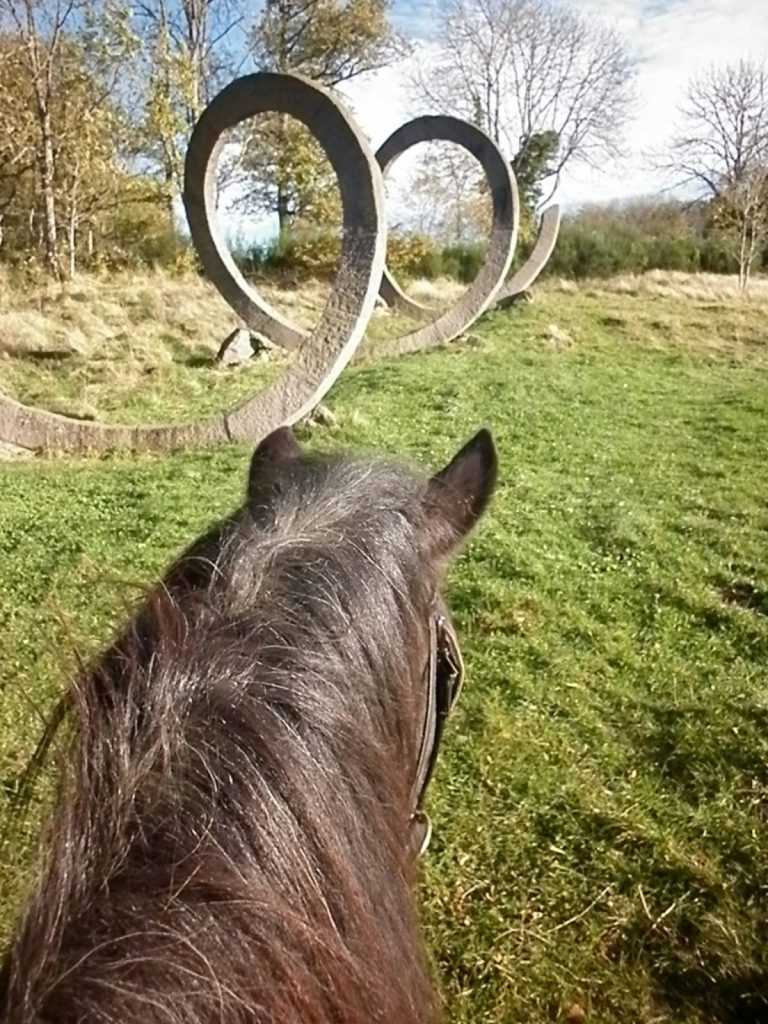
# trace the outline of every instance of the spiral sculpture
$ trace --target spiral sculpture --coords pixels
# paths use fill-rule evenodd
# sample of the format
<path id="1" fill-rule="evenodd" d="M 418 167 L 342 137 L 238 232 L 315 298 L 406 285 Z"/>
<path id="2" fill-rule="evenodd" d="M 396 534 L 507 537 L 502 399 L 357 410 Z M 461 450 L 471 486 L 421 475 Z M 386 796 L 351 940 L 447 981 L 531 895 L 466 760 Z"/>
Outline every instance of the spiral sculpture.
<path id="1" fill-rule="evenodd" d="M 209 278 L 248 329 L 295 353 L 289 368 L 275 384 L 232 409 L 196 423 L 149 426 L 114 425 L 80 421 L 21 404 L 0 393 L 0 443 L 28 450 L 100 451 L 119 448 L 164 450 L 235 440 L 257 440 L 279 425 L 296 423 L 316 406 L 349 362 L 368 325 L 379 292 L 388 303 L 422 322 L 418 328 L 393 343 L 395 352 L 412 352 L 453 340 L 494 303 L 503 302 L 529 287 L 550 255 L 556 238 L 559 215 L 556 207 L 545 212 L 539 242 L 526 263 L 504 287 L 515 248 L 519 211 L 517 187 L 509 165 L 491 139 L 474 127 L 454 117 L 420 117 L 401 127 L 381 146 L 376 156 L 338 97 L 298 74 L 258 73 L 235 80 L 215 97 L 200 117 L 190 141 L 185 164 L 184 203 L 194 245 Z M 321 145 L 337 175 L 343 208 L 343 236 L 340 266 L 319 323 L 308 333 L 279 314 L 253 290 L 237 268 L 223 240 L 215 216 L 215 173 L 225 131 L 250 117 L 267 112 L 285 113 L 303 122 Z M 417 143 L 438 139 L 454 142 L 473 154 L 485 172 L 492 199 L 492 224 L 486 259 L 475 281 L 454 305 L 440 314 L 414 303 L 403 294 L 386 267 L 386 222 L 383 211 L 383 173 L 405 151 Z"/>

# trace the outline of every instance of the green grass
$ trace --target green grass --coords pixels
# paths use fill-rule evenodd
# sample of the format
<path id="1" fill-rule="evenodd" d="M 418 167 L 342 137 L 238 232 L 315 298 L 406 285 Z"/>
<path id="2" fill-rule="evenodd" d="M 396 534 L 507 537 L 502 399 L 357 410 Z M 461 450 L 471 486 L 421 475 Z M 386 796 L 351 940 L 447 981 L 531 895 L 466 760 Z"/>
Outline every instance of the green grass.
<path id="1" fill-rule="evenodd" d="M 426 861 L 423 897 L 426 930 L 452 1022 L 580 1020 L 607 1022 L 754 1022 L 768 1019 L 768 376 L 768 316 L 762 307 L 640 291 L 548 292 L 532 307 L 486 319 L 476 344 L 349 370 L 328 399 L 341 427 L 308 435 L 309 444 L 393 451 L 437 466 L 482 423 L 492 427 L 502 456 L 501 484 L 492 512 L 452 574 L 449 591 L 467 660 L 468 682 L 446 736 L 430 801 L 436 836 Z M 133 591 L 124 582 L 152 580 L 179 547 L 240 498 L 247 452 L 234 448 L 173 456 L 33 462 L 0 466 L 0 687 L 0 778 L 6 799 L 38 733 L 40 718 L 75 660 L 104 644 Z M 25 874 L 26 849 L 2 850 L 5 920 Z"/>
<path id="2" fill-rule="evenodd" d="M 214 360 L 219 345 L 238 323 L 212 285 L 196 275 L 173 276 L 162 271 L 81 277 L 60 287 L 39 276 L 27 280 L 0 267 L 0 385 L 5 393 L 23 403 L 80 419 L 133 424 L 190 421 L 236 405 L 257 390 L 266 388 L 288 365 L 291 355 L 275 354 L 266 364 L 258 362 L 235 368 L 218 366 Z M 264 283 L 260 289 L 266 298 L 294 322 L 309 330 L 319 321 L 331 285 L 314 282 L 297 291 Z M 365 349 L 369 351 L 381 340 L 403 333 L 415 326 L 401 317 L 376 313 L 371 325 Z"/>

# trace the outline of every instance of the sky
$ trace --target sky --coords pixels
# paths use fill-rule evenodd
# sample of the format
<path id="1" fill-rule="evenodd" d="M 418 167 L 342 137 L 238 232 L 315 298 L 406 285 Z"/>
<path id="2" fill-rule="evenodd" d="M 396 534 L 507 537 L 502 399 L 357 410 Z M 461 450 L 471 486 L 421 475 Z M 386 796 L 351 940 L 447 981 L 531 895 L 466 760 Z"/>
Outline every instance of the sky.
<path id="1" fill-rule="evenodd" d="M 614 27 L 625 39 L 637 66 L 635 111 L 625 130 L 624 156 L 596 170 L 585 166 L 566 167 L 554 199 L 567 211 L 577 210 L 582 204 L 655 194 L 676 184 L 653 169 L 654 157 L 673 133 L 689 79 L 714 63 L 726 63 L 745 56 L 768 59 L 768 0 L 570 0 L 575 9 Z M 404 67 L 393 67 L 364 76 L 340 87 L 364 132 L 376 149 L 396 128 L 420 113 L 407 98 Z M 411 60 L 427 59 L 438 28 L 435 12 L 438 0 L 393 0 L 393 22 L 415 45 Z M 417 153 L 412 153 L 397 164 L 388 185 L 389 206 L 397 206 L 398 187 L 403 188 Z M 275 224 L 270 220 L 248 225 L 245 235 L 262 238 L 275 234 Z M 243 218 L 230 221 L 224 213 L 224 232 L 244 234 Z"/>
<path id="2" fill-rule="evenodd" d="M 597 171 L 584 167 L 566 168 L 556 199 L 567 209 L 591 202 L 654 193 L 673 184 L 653 170 L 652 152 L 659 150 L 674 131 L 676 118 L 690 76 L 715 63 L 724 63 L 745 56 L 768 58 L 768 0 L 573 0 L 572 6 L 581 13 L 598 18 L 622 33 L 637 64 L 636 111 L 626 130 L 624 158 Z M 376 147 L 396 128 L 419 112 L 406 102 L 402 70 L 390 69 L 349 84 L 345 92 L 363 129 Z M 435 35 L 434 0 L 395 0 L 393 7 L 394 20 L 399 29 L 415 41 L 416 55 L 424 52 Z"/>

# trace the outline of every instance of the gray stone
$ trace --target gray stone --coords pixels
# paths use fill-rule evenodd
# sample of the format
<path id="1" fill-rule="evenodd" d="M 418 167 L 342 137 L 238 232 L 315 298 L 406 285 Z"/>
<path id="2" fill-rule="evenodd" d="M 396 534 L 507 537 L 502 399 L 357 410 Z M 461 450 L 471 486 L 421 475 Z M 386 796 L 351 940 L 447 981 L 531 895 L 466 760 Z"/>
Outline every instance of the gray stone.
<path id="1" fill-rule="evenodd" d="M 544 210 L 536 243 L 529 257 L 504 287 L 498 297 L 497 306 L 502 309 L 514 304 L 518 295 L 527 291 L 538 277 L 551 257 L 558 237 L 561 217 L 560 206 L 554 205 Z"/>
<path id="2" fill-rule="evenodd" d="M 237 328 L 229 334 L 218 350 L 215 361 L 225 366 L 238 366 L 250 361 L 254 354 L 254 348 L 250 332 L 243 328 Z"/>
<path id="3" fill-rule="evenodd" d="M 308 421 L 311 426 L 321 426 L 330 428 L 338 426 L 338 418 L 326 405 L 320 404 L 311 412 Z"/>
<path id="4" fill-rule="evenodd" d="M 0 441 L 0 460 L 6 460 L 30 457 L 35 453 L 32 450 L 15 445 L 6 442 Z"/>

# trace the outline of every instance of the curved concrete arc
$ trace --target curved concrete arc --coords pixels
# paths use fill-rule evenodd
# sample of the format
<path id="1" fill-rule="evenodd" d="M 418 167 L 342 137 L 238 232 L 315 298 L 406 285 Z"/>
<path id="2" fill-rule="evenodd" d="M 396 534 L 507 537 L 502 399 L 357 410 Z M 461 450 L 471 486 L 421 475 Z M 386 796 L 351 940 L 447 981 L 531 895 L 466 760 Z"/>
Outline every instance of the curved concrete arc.
<path id="1" fill-rule="evenodd" d="M 115 425 L 85 422 L 25 406 L 0 393 L 0 439 L 24 448 L 103 451 L 114 448 L 162 449 L 211 444 L 233 439 L 256 440 L 280 425 L 296 422 L 319 401 L 350 360 L 373 312 L 385 260 L 386 238 L 383 214 L 383 186 L 379 168 L 368 145 L 348 113 L 331 94 L 298 75 L 258 73 L 234 81 L 213 100 L 196 125 L 187 156 L 184 199 L 195 244 L 219 290 L 252 327 L 267 334 L 262 317 L 270 315 L 249 290 L 243 293 L 229 266 L 232 262 L 212 224 L 215 171 L 222 132 L 256 113 L 275 110 L 303 119 L 323 147 L 338 174 L 343 206 L 344 233 L 339 272 L 320 320 L 313 333 L 295 336 L 296 356 L 286 374 L 264 393 L 257 394 L 229 412 L 196 423 L 149 426 Z"/>
<path id="2" fill-rule="evenodd" d="M 517 296 L 528 289 L 540 275 L 552 255 L 558 236 L 561 218 L 561 210 L 558 204 L 549 207 L 543 212 L 536 243 L 526 262 L 516 272 L 502 290 L 497 300 L 497 306 L 503 309 L 513 304 Z"/>
<path id="3" fill-rule="evenodd" d="M 279 425 L 295 423 L 314 407 L 342 372 L 362 338 L 374 308 L 387 249 L 382 177 L 366 139 L 335 96 L 297 74 L 258 73 L 235 80 L 214 99 L 198 121 L 186 156 L 184 201 L 193 239 L 207 273 L 226 300 L 252 330 L 297 353 L 289 372 L 267 391 L 252 397 L 225 416 L 228 431 L 233 438 L 255 438 Z M 343 210 L 343 234 L 340 266 L 320 321 L 309 335 L 279 321 L 273 312 L 247 285 L 226 248 L 214 221 L 215 169 L 222 132 L 259 112 L 280 111 L 303 121 L 323 148 L 338 178 Z"/>
<path id="4" fill-rule="evenodd" d="M 399 353 L 414 352 L 450 341 L 465 331 L 493 302 L 509 271 L 516 243 L 519 221 L 519 199 L 517 187 L 511 168 L 494 142 L 478 128 L 451 116 L 420 116 L 394 132 L 377 151 L 376 158 L 383 173 L 405 152 L 416 144 L 429 141 L 449 141 L 461 146 L 477 159 L 485 173 L 492 197 L 492 223 L 485 260 L 476 278 L 457 302 L 439 315 L 405 296 L 388 270 L 383 271 L 379 294 L 393 307 L 418 319 L 434 318 L 423 326 L 391 343 L 386 350 Z"/>

